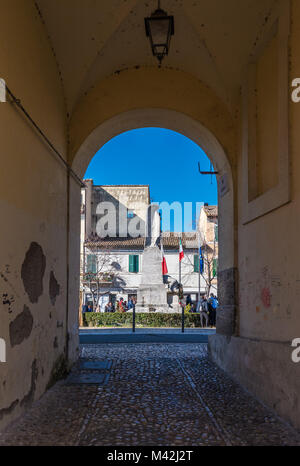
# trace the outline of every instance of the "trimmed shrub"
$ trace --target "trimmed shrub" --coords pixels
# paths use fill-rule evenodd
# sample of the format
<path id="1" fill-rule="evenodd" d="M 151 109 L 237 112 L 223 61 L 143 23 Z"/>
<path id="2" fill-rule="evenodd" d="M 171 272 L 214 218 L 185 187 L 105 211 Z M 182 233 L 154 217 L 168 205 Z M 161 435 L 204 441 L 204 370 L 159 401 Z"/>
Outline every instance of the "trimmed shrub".
<path id="1" fill-rule="evenodd" d="M 93 327 L 108 327 L 112 326 L 117 327 L 125 326 L 130 327 L 132 324 L 132 320 L 133 316 L 132 312 L 127 312 L 121 313 L 117 312 L 113 313 L 102 313 L 88 312 L 83 314 L 83 318 L 84 326 Z M 151 312 L 149 313 L 136 313 L 136 326 L 147 327 L 181 327 L 181 313 L 167 313 Z M 192 328 L 201 327 L 199 314 L 185 313 L 185 328 Z"/>

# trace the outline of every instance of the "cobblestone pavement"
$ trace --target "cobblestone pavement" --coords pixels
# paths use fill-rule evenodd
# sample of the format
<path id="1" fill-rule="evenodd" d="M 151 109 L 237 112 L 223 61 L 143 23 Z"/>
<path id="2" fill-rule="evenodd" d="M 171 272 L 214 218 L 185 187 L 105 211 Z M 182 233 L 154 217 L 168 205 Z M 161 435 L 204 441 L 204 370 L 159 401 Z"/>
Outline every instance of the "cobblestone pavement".
<path id="1" fill-rule="evenodd" d="M 81 347 L 81 357 L 95 360 L 108 360 L 112 362 L 109 381 L 106 385 L 71 385 L 62 380 L 53 387 L 20 419 L 11 425 L 0 437 L 0 445 L 164 445 L 168 446 L 221 445 L 300 445 L 300 436 L 291 428 L 275 416 L 207 359 L 207 346 L 203 344 L 158 344 L 121 344 L 87 345 Z"/>

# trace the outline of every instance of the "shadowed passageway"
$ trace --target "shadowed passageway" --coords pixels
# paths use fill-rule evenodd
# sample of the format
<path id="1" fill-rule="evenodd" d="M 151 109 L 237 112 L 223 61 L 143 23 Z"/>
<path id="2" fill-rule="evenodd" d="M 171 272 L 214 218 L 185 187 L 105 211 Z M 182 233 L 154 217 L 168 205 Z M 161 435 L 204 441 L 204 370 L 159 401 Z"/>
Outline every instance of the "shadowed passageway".
<path id="1" fill-rule="evenodd" d="M 105 374 L 107 384 L 70 384 L 67 379 L 58 383 L 51 389 L 16 423 L 12 425 L 0 437 L 0 445 L 182 445 L 300 445 L 300 436 L 291 428 L 258 402 L 212 363 L 207 358 L 207 344 L 147 344 L 125 344 L 81 345 L 81 366 L 84 361 L 104 361 L 103 367 L 97 374 Z M 79 363 L 74 370 L 73 377 L 81 373 L 97 373 L 93 370 L 81 371 Z"/>

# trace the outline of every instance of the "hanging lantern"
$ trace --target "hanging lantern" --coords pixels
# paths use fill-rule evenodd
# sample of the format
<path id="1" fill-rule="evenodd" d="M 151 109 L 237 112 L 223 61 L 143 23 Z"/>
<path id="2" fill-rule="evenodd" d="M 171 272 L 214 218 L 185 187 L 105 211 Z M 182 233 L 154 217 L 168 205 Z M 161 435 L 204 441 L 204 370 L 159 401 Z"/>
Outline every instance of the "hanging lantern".
<path id="1" fill-rule="evenodd" d="M 149 17 L 145 18 L 145 22 L 146 36 L 149 37 L 150 42 L 153 55 L 157 58 L 160 64 L 165 55 L 168 55 L 171 37 L 174 33 L 174 16 L 168 16 L 166 12 L 160 8 L 160 0 L 158 3 L 158 7 L 154 13 Z"/>

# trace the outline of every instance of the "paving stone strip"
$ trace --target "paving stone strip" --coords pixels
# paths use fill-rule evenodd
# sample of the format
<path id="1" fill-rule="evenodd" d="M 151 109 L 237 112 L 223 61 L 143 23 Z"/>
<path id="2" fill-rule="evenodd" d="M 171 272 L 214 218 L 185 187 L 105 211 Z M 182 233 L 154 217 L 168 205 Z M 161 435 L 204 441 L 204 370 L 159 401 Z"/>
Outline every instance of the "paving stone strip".
<path id="1" fill-rule="evenodd" d="M 178 364 L 182 371 L 185 376 L 189 382 L 198 399 L 199 399 L 202 406 L 207 412 L 210 418 L 213 425 L 215 426 L 216 430 L 220 435 L 223 439 L 225 443 L 228 447 L 232 445 L 228 435 L 225 429 L 220 426 L 213 413 L 207 404 L 206 404 L 197 387 L 193 380 L 192 376 L 188 373 L 179 359 L 177 359 Z"/>
<path id="2" fill-rule="evenodd" d="M 81 370 L 83 361 L 111 361 L 110 376 L 107 385 L 87 384 L 68 384 L 66 380 L 61 381 L 54 386 L 21 417 L 0 434 L 0 445 L 81 445 L 130 446 L 141 445 L 164 446 L 225 445 L 300 445 L 300 435 L 260 403 L 207 358 L 207 344 L 150 343 L 136 344 L 120 344 L 81 345 L 81 360 L 74 370 Z"/>

